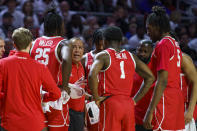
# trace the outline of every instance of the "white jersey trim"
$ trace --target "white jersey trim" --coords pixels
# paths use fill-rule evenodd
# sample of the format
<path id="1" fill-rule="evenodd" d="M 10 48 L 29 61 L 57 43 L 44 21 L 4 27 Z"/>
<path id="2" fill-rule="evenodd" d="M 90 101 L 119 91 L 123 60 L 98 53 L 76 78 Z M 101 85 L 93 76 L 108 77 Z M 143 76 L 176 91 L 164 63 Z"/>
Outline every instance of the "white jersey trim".
<path id="1" fill-rule="evenodd" d="M 174 130 L 166 130 L 160 129 L 160 131 L 176 131 Z M 175 130 L 178 131 L 187 131 L 184 129 L 180 129 L 182 130 Z M 152 130 L 155 131 L 159 131 L 159 129 L 155 129 L 157 130 Z"/>
<path id="2" fill-rule="evenodd" d="M 64 118 L 63 109 L 61 110 L 61 114 L 64 121 L 64 124 L 62 125 L 47 125 L 50 127 L 63 127 L 65 124 L 65 126 L 69 126 L 69 125 L 66 121 L 69 115 L 69 108 L 67 103 L 67 109 L 68 111 L 66 115 L 66 118 Z"/>
<path id="3" fill-rule="evenodd" d="M 108 51 L 104 50 L 103 52 L 105 52 L 109 55 L 110 61 L 110 63 L 109 65 L 106 69 L 99 71 L 102 72 L 106 71 L 110 68 L 111 64 L 111 56 Z"/>
<path id="4" fill-rule="evenodd" d="M 183 81 L 182 77 L 185 76 L 183 73 L 180 73 L 180 77 L 181 85 L 181 90 L 183 90 Z"/>
<path id="5" fill-rule="evenodd" d="M 159 127 L 155 130 L 159 130 L 159 129 L 163 131 L 162 127 L 161 127 L 164 119 L 165 117 L 165 105 L 164 96 L 164 92 L 162 97 L 163 101 L 163 116 L 161 122 L 159 122 L 156 115 L 157 111 L 155 108 L 155 116 L 158 126 Z"/>
<path id="6" fill-rule="evenodd" d="M 181 90 L 183 90 L 183 78 L 181 78 L 185 76 L 185 74 L 184 73 L 180 73 L 180 77 L 181 85 Z M 187 84 L 187 92 L 186 101 L 189 102 L 189 88 Z"/>
<path id="7" fill-rule="evenodd" d="M 133 61 L 135 68 L 136 70 L 136 63 L 134 57 L 133 59 L 133 54 L 129 52 L 128 52 L 130 55 Z"/>
<path id="8" fill-rule="evenodd" d="M 93 51 L 90 51 L 91 56 L 94 58 Z"/>
<path id="9" fill-rule="evenodd" d="M 106 114 L 106 110 L 105 107 L 106 109 L 105 104 L 104 102 L 104 116 L 103 127 L 102 131 L 105 131 L 105 124 Z"/>
<path id="10" fill-rule="evenodd" d="M 61 36 L 47 37 L 49 36 L 41 36 L 46 39 L 56 38 L 60 38 Z"/>
<path id="11" fill-rule="evenodd" d="M 88 53 L 86 53 L 85 56 L 86 57 L 85 62 L 85 67 L 87 67 L 88 61 Z M 90 54 L 93 58 L 94 61 L 94 56 L 92 52 L 94 51 L 91 51 L 89 52 Z"/>
<path id="12" fill-rule="evenodd" d="M 88 53 L 86 53 L 85 56 L 86 60 L 85 58 L 85 67 L 87 67 L 88 59 Z"/>
<path id="13" fill-rule="evenodd" d="M 57 84 L 58 86 L 60 81 L 59 77 L 61 70 L 60 71 L 61 67 L 61 63 L 59 66 L 57 77 Z"/>
<path id="14" fill-rule="evenodd" d="M 66 40 L 64 39 L 60 41 L 59 41 L 57 45 L 56 44 L 55 52 L 55 56 L 59 63 L 61 64 L 62 62 L 59 58 L 57 53 L 57 49 L 58 49 L 60 43 L 64 40 Z"/>
<path id="15" fill-rule="evenodd" d="M 163 39 L 166 39 L 170 41 L 174 48 L 174 55 L 170 58 L 170 61 L 174 58 L 174 55 L 175 55 L 175 45 L 173 43 L 171 39 L 174 39 L 171 37 L 169 35 L 168 37 L 164 37 Z M 167 38 L 170 37 L 171 39 Z"/>
<path id="16" fill-rule="evenodd" d="M 36 38 L 36 40 L 32 42 L 32 46 L 30 50 L 30 57 L 32 52 L 32 51 L 34 47 L 35 43 L 37 40 Z"/>

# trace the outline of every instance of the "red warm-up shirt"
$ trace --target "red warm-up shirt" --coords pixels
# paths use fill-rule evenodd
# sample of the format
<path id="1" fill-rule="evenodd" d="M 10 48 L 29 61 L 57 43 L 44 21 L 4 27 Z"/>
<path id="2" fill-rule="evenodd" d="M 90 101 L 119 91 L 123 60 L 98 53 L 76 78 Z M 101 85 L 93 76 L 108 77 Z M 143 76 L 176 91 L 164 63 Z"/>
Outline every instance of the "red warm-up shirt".
<path id="1" fill-rule="evenodd" d="M 6 58 L 0 60 L 0 90 L 1 94 L 3 94 L 0 100 L 2 105 L 0 105 L 2 122 L 1 125 L 4 129 L 12 131 L 21 131 L 25 130 L 32 131 L 41 131 L 45 126 L 44 122 L 45 120 L 44 114 L 42 110 L 41 103 L 41 94 L 40 96 L 41 85 L 43 85 L 43 90 L 49 92 L 42 97 L 44 102 L 57 100 L 61 95 L 60 91 L 52 77 L 47 67 L 37 62 L 30 57 L 28 53 L 22 52 L 16 52 L 15 54 Z"/>
<path id="2" fill-rule="evenodd" d="M 69 80 L 70 81 L 68 82 L 73 84 L 74 83 L 81 78 L 84 77 L 84 69 L 81 63 L 79 63 L 77 64 L 79 65 L 72 63 L 72 68 L 71 75 Z M 85 100 L 85 96 L 82 96 L 82 97 L 78 99 L 73 99 L 71 97 L 68 103 L 69 105 L 69 108 L 75 111 L 82 112 L 84 112 Z M 80 86 L 83 88 L 85 88 L 85 86 Z"/>

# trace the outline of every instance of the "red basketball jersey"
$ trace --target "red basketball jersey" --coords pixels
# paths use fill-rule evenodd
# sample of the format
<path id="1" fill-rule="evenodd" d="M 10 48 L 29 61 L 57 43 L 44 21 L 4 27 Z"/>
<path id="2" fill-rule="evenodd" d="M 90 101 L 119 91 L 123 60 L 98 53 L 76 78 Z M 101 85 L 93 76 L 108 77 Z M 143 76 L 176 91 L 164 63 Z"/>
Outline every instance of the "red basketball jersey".
<path id="1" fill-rule="evenodd" d="M 42 37 L 36 39 L 30 52 L 32 57 L 39 62 L 40 62 L 46 65 L 50 71 L 57 85 L 62 85 L 62 82 L 61 61 L 58 56 L 57 51 L 60 42 L 64 40 L 65 39 L 59 36 L 51 37 L 42 36 Z M 50 107 L 50 111 L 52 112 L 46 112 L 46 117 L 48 121 L 47 125 L 50 127 L 61 127 L 65 126 L 67 127 L 69 126 L 68 113 L 68 105 L 67 103 L 63 105 L 63 110 L 57 110 Z M 49 130 L 51 130 L 50 128 Z"/>
<path id="2" fill-rule="evenodd" d="M 123 50 L 119 52 L 118 52 L 111 48 L 108 49 L 104 51 L 109 54 L 110 58 L 110 64 L 108 68 L 101 72 L 99 73 L 101 74 L 99 80 L 103 83 L 103 87 L 99 89 L 101 93 L 101 95 L 121 95 L 130 96 L 133 85 L 133 78 L 135 71 L 135 62 L 133 57 L 132 54 L 127 51 Z"/>
<path id="3" fill-rule="evenodd" d="M 182 53 L 177 41 L 171 37 L 169 36 L 165 36 L 156 46 L 155 49 L 151 58 L 152 67 L 151 69 L 155 75 L 155 76 L 157 75 L 157 71 L 162 70 L 164 70 L 168 71 L 168 78 L 167 89 L 169 88 L 173 88 L 180 89 L 180 77 L 181 67 Z"/>
<path id="4" fill-rule="evenodd" d="M 36 39 L 34 43 L 30 53 L 31 53 L 32 58 L 33 58 L 39 62 L 40 62 L 46 65 L 49 69 L 53 77 L 57 84 L 57 85 L 61 85 L 62 83 L 61 66 L 61 62 L 58 56 L 57 52 L 57 48 L 61 41 L 64 40 L 63 38 L 59 36 L 55 37 L 49 37 L 43 36 L 37 39 Z"/>
<path id="5" fill-rule="evenodd" d="M 88 77 L 90 69 L 93 63 L 94 57 L 93 53 L 92 52 L 91 50 L 90 52 L 86 53 L 86 57 L 85 66 L 86 74 L 85 74 L 87 79 L 87 83 L 88 83 Z M 89 94 L 91 94 L 91 90 L 89 88 L 87 84 L 86 90 Z"/>

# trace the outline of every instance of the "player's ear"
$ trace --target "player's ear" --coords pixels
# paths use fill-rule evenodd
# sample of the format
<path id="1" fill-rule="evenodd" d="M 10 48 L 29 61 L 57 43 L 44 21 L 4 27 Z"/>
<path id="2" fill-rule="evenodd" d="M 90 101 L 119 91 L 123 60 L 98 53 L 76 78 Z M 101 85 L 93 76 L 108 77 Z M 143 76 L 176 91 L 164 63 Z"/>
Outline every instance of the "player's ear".
<path id="1" fill-rule="evenodd" d="M 14 48 L 18 50 L 16 45 L 13 43 Z"/>
<path id="2" fill-rule="evenodd" d="M 30 46 L 30 50 L 32 47 L 32 41 L 29 46 Z"/>

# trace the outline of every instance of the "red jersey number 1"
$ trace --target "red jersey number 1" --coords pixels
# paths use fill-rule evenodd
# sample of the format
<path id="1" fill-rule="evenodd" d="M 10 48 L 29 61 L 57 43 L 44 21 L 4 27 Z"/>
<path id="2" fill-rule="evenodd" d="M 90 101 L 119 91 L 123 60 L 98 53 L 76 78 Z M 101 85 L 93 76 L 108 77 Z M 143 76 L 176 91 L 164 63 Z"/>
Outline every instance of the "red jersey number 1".
<path id="1" fill-rule="evenodd" d="M 124 61 L 121 61 L 120 64 L 120 68 L 121 74 L 120 78 L 123 79 L 125 79 L 125 75 L 124 66 Z"/>

